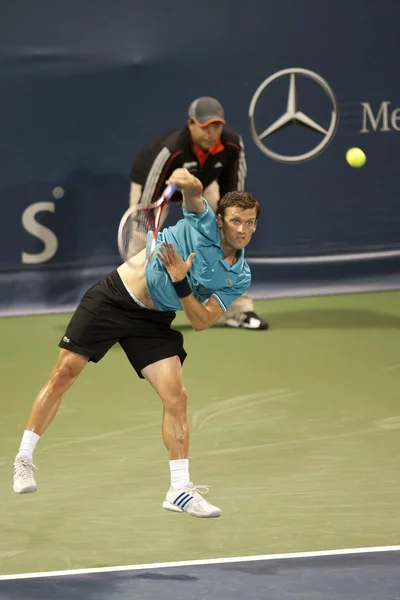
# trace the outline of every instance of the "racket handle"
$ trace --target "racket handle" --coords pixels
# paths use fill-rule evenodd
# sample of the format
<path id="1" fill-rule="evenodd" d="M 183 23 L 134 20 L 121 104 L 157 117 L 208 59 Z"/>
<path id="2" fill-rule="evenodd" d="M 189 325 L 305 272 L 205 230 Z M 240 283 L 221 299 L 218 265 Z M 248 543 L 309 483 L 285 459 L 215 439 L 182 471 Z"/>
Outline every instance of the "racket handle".
<path id="1" fill-rule="evenodd" d="M 175 184 L 169 184 L 165 189 L 162 195 L 166 200 L 170 200 L 170 199 L 175 193 L 178 189 L 178 186 Z"/>

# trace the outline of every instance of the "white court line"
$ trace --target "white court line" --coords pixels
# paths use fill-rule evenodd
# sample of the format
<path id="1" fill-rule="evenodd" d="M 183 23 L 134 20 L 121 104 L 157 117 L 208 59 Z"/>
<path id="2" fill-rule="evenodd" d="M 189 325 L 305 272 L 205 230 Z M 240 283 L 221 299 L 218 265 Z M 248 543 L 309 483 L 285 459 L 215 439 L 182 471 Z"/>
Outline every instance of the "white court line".
<path id="1" fill-rule="evenodd" d="M 130 571 L 192 566 L 227 564 L 231 563 L 275 560 L 332 556 L 400 551 L 400 546 L 382 546 L 378 547 L 342 549 L 322 551 L 264 555 L 238 557 L 209 559 L 186 561 L 144 564 L 96 568 L 78 569 L 57 571 L 4 575 L 0 576 L 0 581 L 10 580 L 64 576 Z"/>
<path id="2" fill-rule="evenodd" d="M 317 255 L 290 257 L 258 257 L 246 259 L 249 264 L 274 264 L 283 265 L 296 264 L 327 263 L 350 262 L 386 258 L 395 258 L 400 257 L 400 249 L 392 250 L 343 254 L 321 255 Z"/>

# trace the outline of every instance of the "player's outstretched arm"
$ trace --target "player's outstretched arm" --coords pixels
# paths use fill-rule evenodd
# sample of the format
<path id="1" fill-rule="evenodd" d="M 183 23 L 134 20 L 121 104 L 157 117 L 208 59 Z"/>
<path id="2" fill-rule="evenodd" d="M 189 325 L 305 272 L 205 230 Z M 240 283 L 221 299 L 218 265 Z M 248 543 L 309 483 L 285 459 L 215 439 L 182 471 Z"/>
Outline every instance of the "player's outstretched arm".
<path id="1" fill-rule="evenodd" d="M 183 309 L 192 326 L 195 331 L 201 331 L 211 327 L 223 314 L 223 310 L 213 296 L 209 300 L 206 306 L 202 305 L 194 296 L 192 293 L 188 296 L 180 299 Z"/>
<path id="2" fill-rule="evenodd" d="M 204 206 L 202 196 L 203 187 L 201 181 L 194 176 L 186 169 L 182 168 L 177 168 L 172 174 L 166 183 L 169 184 L 173 183 L 177 185 L 182 192 L 183 198 L 183 206 L 188 210 L 192 212 L 199 213 L 203 212 Z"/>
<path id="3" fill-rule="evenodd" d="M 184 311 L 192 326 L 197 332 L 208 328 L 222 316 L 223 311 L 215 298 L 211 298 L 205 307 L 194 296 L 186 279 L 186 275 L 192 265 L 195 254 L 191 253 L 186 262 L 181 258 L 172 244 L 168 244 L 164 242 L 161 246 L 157 255 L 169 274 Z"/>

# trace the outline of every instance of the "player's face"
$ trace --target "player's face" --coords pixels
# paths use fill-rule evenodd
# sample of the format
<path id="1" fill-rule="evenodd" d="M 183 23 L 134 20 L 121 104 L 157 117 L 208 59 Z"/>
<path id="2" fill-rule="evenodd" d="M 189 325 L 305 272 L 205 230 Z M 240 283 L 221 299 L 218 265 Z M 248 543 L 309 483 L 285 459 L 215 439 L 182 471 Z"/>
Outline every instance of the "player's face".
<path id="1" fill-rule="evenodd" d="M 253 234 L 256 228 L 256 209 L 254 208 L 244 210 L 237 207 L 230 207 L 226 210 L 224 218 L 217 214 L 217 222 L 221 232 L 222 241 L 229 245 L 232 248 L 237 250 L 246 247 L 250 241 Z"/>
<path id="2" fill-rule="evenodd" d="M 197 145 L 201 148 L 206 151 L 210 150 L 216 143 L 219 139 L 221 135 L 223 127 L 223 123 L 217 122 L 211 123 L 204 127 L 201 127 L 194 122 L 189 120 L 188 126 L 190 130 L 192 138 Z"/>

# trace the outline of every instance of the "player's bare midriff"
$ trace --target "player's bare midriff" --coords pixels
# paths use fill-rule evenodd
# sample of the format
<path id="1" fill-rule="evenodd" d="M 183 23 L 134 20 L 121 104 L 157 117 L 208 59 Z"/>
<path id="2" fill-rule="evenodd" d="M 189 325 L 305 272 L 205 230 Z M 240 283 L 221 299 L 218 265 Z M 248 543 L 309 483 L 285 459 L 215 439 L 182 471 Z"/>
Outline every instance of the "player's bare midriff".
<path id="1" fill-rule="evenodd" d="M 133 258 L 119 266 L 117 270 L 122 280 L 136 298 L 147 307 L 154 310 L 154 305 L 148 291 L 146 282 L 145 271 L 146 248 Z"/>

